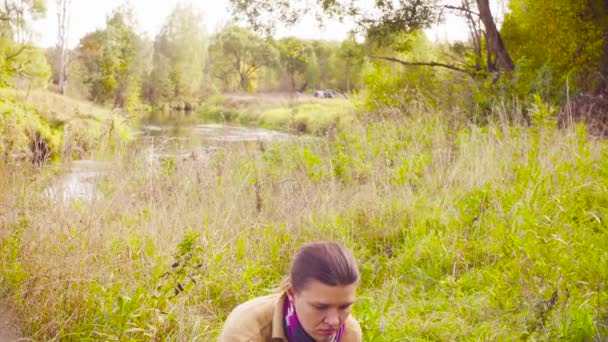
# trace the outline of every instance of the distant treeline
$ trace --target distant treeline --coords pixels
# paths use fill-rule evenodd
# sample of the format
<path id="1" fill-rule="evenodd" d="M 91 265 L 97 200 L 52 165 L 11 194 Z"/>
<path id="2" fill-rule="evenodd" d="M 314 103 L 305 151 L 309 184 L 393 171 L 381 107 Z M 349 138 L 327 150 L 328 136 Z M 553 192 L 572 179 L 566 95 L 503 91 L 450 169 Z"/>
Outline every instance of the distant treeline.
<path id="1" fill-rule="evenodd" d="M 536 94 L 544 101 L 559 102 L 578 94 L 600 95 L 608 90 L 608 4 L 599 0 L 554 1 L 512 0 L 508 3 L 509 11 L 498 28 L 485 0 L 463 0 L 461 6 L 432 6 L 431 2 L 405 1 L 393 9 L 382 2 L 375 5 L 381 16 L 370 18 L 358 17 L 361 29 L 341 42 L 287 38 L 278 39 L 232 23 L 213 33 L 205 32 L 203 15 L 190 5 L 178 4 L 166 19 L 159 33 L 152 39 L 139 35 L 132 10 L 125 6 L 118 7 L 107 19 L 105 28 L 86 34 L 75 48 L 69 51 L 69 66 L 67 70 L 67 94 L 130 110 L 141 104 L 169 105 L 183 108 L 199 103 L 213 94 L 236 91 L 253 92 L 289 91 L 310 92 L 328 89 L 345 93 L 365 91 L 368 104 L 373 107 L 408 103 L 408 99 L 424 100 L 428 104 L 464 108 L 469 115 L 488 115 L 488 109 L 499 97 L 514 96 L 522 103 L 533 103 Z M 44 14 L 44 0 L 7 1 L 0 13 L 0 68 L 3 86 L 17 86 L 29 80 L 37 86 L 46 86 L 51 78 L 55 84 L 60 80 L 59 50 L 54 48 L 42 51 L 27 42 L 28 22 Z M 431 43 L 422 32 L 423 28 L 445 16 L 446 11 L 465 18 L 470 30 L 470 41 L 451 43 Z M 248 0 L 235 5 L 235 11 L 247 12 L 248 6 L 269 10 L 273 8 L 268 0 Z M 318 11 L 347 16 L 357 12 L 339 12 L 339 2 L 331 1 Z M 279 7 L 295 15 L 299 9 Z"/>
<path id="2" fill-rule="evenodd" d="M 133 14 L 127 7 L 120 7 L 108 18 L 105 28 L 88 34 L 81 38 L 78 47 L 71 51 L 68 93 L 87 98 L 96 102 L 129 108 L 141 101 L 155 105 L 169 104 L 187 106 L 213 94 L 223 92 L 313 91 L 317 89 L 335 89 L 341 92 L 349 92 L 361 89 L 363 85 L 362 74 L 364 59 L 359 51 L 360 47 L 353 38 L 340 42 L 302 40 L 294 38 L 275 39 L 263 37 L 249 29 L 230 24 L 214 34 L 205 33 L 202 16 L 190 5 L 179 4 L 167 18 L 161 30 L 153 41 L 137 34 Z M 57 49 L 48 49 L 46 53 L 48 62 L 52 64 L 54 84 L 59 80 Z"/>

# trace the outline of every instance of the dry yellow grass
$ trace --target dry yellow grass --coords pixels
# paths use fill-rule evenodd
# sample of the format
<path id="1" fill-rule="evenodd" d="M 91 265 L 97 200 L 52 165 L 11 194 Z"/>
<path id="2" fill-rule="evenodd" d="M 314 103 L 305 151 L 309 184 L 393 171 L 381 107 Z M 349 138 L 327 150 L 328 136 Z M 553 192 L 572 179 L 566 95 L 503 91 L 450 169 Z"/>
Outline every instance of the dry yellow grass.
<path id="1" fill-rule="evenodd" d="M 390 121 L 374 120 L 321 139 L 300 139 L 263 145 L 257 143 L 225 145 L 209 158 L 166 158 L 151 166 L 138 146 L 122 155 L 96 183 L 102 196 L 90 202 L 78 200 L 53 204 L 42 191 L 62 174 L 33 174 L 4 164 L 0 170 L 0 283 L 10 294 L 23 318 L 24 335 L 34 340 L 214 340 L 229 310 L 246 299 L 271 291 L 285 275 L 291 255 L 301 243 L 312 240 L 338 239 L 355 250 L 363 275 L 359 299 L 354 311 L 369 341 L 425 340 L 510 340 L 520 338 L 563 340 L 600 340 L 605 337 L 608 293 L 602 280 L 608 277 L 607 231 L 608 213 L 608 146 L 587 136 L 582 126 L 561 132 L 553 127 L 489 126 L 449 126 L 441 115 L 421 115 Z M 555 290 L 560 296 L 557 304 L 537 305 L 548 302 Z"/>

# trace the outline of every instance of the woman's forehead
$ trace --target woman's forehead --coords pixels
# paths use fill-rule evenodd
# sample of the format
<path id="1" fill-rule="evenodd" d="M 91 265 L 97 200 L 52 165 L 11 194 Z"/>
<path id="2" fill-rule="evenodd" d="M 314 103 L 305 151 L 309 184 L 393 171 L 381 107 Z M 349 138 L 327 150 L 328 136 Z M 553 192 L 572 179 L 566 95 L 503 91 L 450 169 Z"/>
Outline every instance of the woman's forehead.
<path id="1" fill-rule="evenodd" d="M 315 302 L 327 304 L 338 303 L 353 302 L 356 295 L 357 284 L 356 283 L 344 286 L 343 285 L 333 286 L 327 285 L 315 280 L 308 282 L 307 285 L 299 294 L 309 302 Z"/>

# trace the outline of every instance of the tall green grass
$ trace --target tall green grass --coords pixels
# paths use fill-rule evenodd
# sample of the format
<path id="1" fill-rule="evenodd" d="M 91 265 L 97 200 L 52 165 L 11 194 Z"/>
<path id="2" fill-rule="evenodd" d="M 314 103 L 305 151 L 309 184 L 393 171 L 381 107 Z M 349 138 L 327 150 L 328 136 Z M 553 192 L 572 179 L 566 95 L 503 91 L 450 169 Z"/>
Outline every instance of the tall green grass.
<path id="1" fill-rule="evenodd" d="M 256 95 L 232 95 L 212 98 L 198 111 L 202 117 L 218 121 L 234 122 L 245 125 L 254 125 L 276 130 L 300 134 L 304 133 L 322 135 L 337 128 L 344 129 L 348 127 L 355 117 L 355 106 L 352 101 L 343 98 L 329 99 L 317 99 L 307 95 L 291 96 L 284 94 L 260 94 Z"/>
<path id="2" fill-rule="evenodd" d="M 44 90 L 25 91 L 6 88 L 0 88 L 0 158 L 5 160 L 30 159 L 32 152 L 31 145 L 37 134 L 48 148 L 49 159 L 58 160 L 64 157 L 68 159 L 77 158 L 86 158 L 91 154 L 99 151 L 102 144 L 111 150 L 125 142 L 130 138 L 131 131 L 128 124 L 122 115 L 84 101 L 79 101 Z"/>
<path id="3" fill-rule="evenodd" d="M 529 127 L 500 123 L 471 127 L 441 114 L 422 113 L 409 117 L 357 122 L 322 139 L 289 141 L 266 144 L 227 145 L 207 158 L 167 159 L 152 166 L 138 147 L 123 155 L 112 170 L 97 181 L 102 197 L 90 202 L 53 203 L 43 196 L 43 190 L 57 179 L 55 174 L 32 174 L 4 165 L 0 171 L 0 285 L 18 307 L 25 337 L 35 340 L 214 340 L 231 308 L 247 299 L 273 291 L 287 271 L 290 258 L 302 243 L 313 240 L 337 239 L 353 249 L 360 263 L 362 281 L 354 314 L 361 323 L 366 341 L 501 341 L 524 340 L 600 341 L 608 338 L 608 144 L 588 136 L 583 125 L 560 131 L 548 123 Z"/>

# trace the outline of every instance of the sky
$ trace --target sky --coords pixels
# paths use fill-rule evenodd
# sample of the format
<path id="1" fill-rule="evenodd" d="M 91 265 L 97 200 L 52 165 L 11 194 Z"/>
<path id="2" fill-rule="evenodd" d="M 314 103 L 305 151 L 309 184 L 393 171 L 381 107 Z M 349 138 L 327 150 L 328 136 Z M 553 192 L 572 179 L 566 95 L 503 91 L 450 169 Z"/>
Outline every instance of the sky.
<path id="1" fill-rule="evenodd" d="M 106 18 L 116 8 L 125 3 L 125 0 L 72 0 L 72 11 L 69 36 L 69 47 L 76 47 L 81 37 L 88 33 L 104 27 Z M 145 34 L 152 39 L 160 30 L 166 18 L 179 1 L 184 0 L 130 0 L 129 2 L 134 10 L 138 25 L 138 33 Z M 298 25 L 292 28 L 279 30 L 278 36 L 294 36 L 305 39 L 343 40 L 348 34 L 349 30 L 353 28 L 353 24 L 345 24 L 337 22 L 327 22 L 324 28 L 319 28 L 315 18 L 306 18 Z M 201 11 L 208 32 L 213 32 L 231 19 L 229 12 L 228 0 L 192 0 L 188 2 Z M 34 40 L 37 44 L 43 47 L 55 46 L 57 39 L 57 23 L 56 0 L 47 0 L 47 17 L 37 21 L 33 24 Z M 427 36 L 433 41 L 445 41 L 466 40 L 468 34 L 466 26 L 461 18 L 453 17 L 448 17 L 445 23 L 427 31 Z"/>

